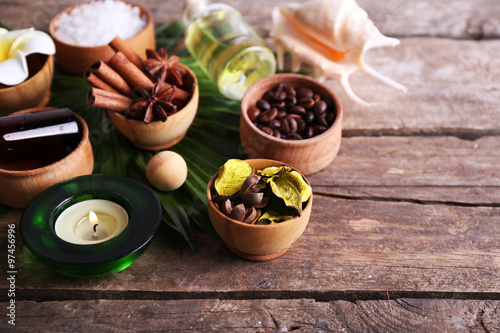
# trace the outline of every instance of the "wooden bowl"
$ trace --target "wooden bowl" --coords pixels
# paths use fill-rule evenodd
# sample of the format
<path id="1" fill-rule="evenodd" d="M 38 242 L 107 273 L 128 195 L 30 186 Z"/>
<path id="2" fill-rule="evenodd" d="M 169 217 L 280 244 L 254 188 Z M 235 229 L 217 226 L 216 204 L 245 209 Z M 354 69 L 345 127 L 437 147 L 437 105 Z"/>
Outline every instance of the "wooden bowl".
<path id="1" fill-rule="evenodd" d="M 120 132 L 124 135 L 137 147 L 148 150 L 159 150 L 171 147 L 182 140 L 195 117 L 197 111 L 199 99 L 199 91 L 198 82 L 196 76 L 187 66 L 180 65 L 184 67 L 189 75 L 185 76 L 183 87 L 192 94 L 191 98 L 184 108 L 172 115 L 164 122 L 160 121 L 156 121 L 146 124 L 142 120 L 129 119 L 118 113 L 108 110 L 108 114 Z"/>
<path id="2" fill-rule="evenodd" d="M 230 251 L 238 256 L 248 260 L 261 261 L 273 259 L 280 256 L 286 252 L 292 244 L 301 236 L 307 225 L 311 214 L 313 198 L 312 194 L 300 216 L 286 221 L 271 225 L 254 225 L 248 224 L 231 219 L 219 211 L 212 201 L 212 189 L 214 182 L 218 175 L 218 171 L 209 181 L 206 192 L 209 216 L 212 224 L 218 235 L 223 239 Z M 266 168 L 266 167 L 287 165 L 281 162 L 265 159 L 251 159 L 246 160 L 254 169 L 254 171 Z M 304 178 L 308 184 L 310 183 Z"/>
<path id="3" fill-rule="evenodd" d="M 12 207 L 24 209 L 34 197 L 49 187 L 61 181 L 74 177 L 93 173 L 93 169 L 94 161 L 91 144 L 90 144 L 88 127 L 85 120 L 75 113 L 76 118 L 82 127 L 82 140 L 74 150 L 63 158 L 54 163 L 43 167 L 27 170 L 9 170 L 0 168 L 0 202 L 4 203 Z M 37 108 L 20 111 L 23 113 L 42 111 L 52 109 L 50 108 Z"/>
<path id="4" fill-rule="evenodd" d="M 50 93 L 50 87 L 52 82 L 54 65 L 54 59 L 52 55 L 34 54 L 27 57 L 29 72 L 35 74 L 31 75 L 26 81 L 14 86 L 6 86 L 0 87 L 0 116 L 4 116 L 13 112 L 29 108 L 45 106 L 48 101 Z"/>
<path id="5" fill-rule="evenodd" d="M 56 46 L 56 54 L 58 62 L 63 69 L 69 73 L 77 75 L 81 75 L 94 63 L 99 60 L 106 61 L 115 53 L 108 45 L 94 46 L 80 46 L 63 42 L 55 36 L 55 23 L 64 12 L 69 13 L 75 8 L 81 4 L 68 8 L 57 14 L 52 20 L 49 25 L 49 32 Z M 125 1 L 124 2 L 140 9 L 141 15 L 147 17 L 147 22 L 145 28 L 134 36 L 125 40 L 142 58 L 146 58 L 146 49 L 156 49 L 156 44 L 153 17 L 147 9 L 140 5 Z"/>
<path id="6" fill-rule="evenodd" d="M 249 158 L 266 158 L 281 161 L 290 165 L 304 174 L 308 175 L 319 171 L 330 164 L 337 154 L 340 147 L 342 126 L 343 110 L 339 99 L 332 89 L 311 77 L 298 74 L 277 74 L 262 79 L 253 84 L 246 92 L 243 97 L 241 103 L 240 134 L 241 144 Z M 295 140 L 279 139 L 263 132 L 255 126 L 248 116 L 248 109 L 255 104 L 268 91 L 280 83 L 284 83 L 295 88 L 301 86 L 309 87 L 315 92 L 320 94 L 323 98 L 328 97 L 334 101 L 337 111 L 336 119 L 330 128 L 323 133 L 309 139 Z"/>

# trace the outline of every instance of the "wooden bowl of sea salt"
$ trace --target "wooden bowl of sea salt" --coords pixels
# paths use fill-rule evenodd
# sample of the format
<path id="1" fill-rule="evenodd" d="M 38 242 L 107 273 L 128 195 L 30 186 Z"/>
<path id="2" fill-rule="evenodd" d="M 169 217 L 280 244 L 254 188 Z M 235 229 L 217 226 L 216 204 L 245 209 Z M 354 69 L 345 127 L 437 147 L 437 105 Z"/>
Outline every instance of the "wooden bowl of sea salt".
<path id="1" fill-rule="evenodd" d="M 57 14 L 50 23 L 49 32 L 56 46 L 56 57 L 60 66 L 70 74 L 81 75 L 95 62 L 99 60 L 106 61 L 115 53 L 108 44 L 112 39 L 118 35 L 130 45 L 137 54 L 144 58 L 146 49 L 156 49 L 153 18 L 150 12 L 142 6 L 130 2 L 115 0 L 117 1 L 95 1 L 83 3 L 66 9 Z"/>

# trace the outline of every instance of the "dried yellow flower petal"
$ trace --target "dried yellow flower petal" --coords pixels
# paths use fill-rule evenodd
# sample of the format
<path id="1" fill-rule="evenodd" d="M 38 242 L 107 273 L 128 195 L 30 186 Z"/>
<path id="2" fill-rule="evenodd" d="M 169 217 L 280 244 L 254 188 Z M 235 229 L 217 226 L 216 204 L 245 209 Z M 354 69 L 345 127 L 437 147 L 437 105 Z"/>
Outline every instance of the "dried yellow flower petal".
<path id="1" fill-rule="evenodd" d="M 253 170 L 252 166 L 248 164 L 248 163 L 238 159 L 229 159 L 220 169 L 219 174 L 214 184 L 216 190 L 219 195 L 231 196 L 237 193 L 240 189 L 243 183 L 248 176 L 252 174 Z"/>
<path id="2" fill-rule="evenodd" d="M 260 170 L 257 171 L 257 174 L 262 176 L 263 177 L 271 177 L 275 175 L 277 175 L 281 172 L 285 171 L 289 171 L 293 170 L 289 167 L 283 166 L 279 166 L 281 167 L 268 167 L 264 169 Z"/>
<path id="3" fill-rule="evenodd" d="M 262 216 L 255 221 L 254 224 L 273 224 L 291 219 L 293 216 L 280 215 L 276 215 L 269 212 L 265 212 Z"/>
<path id="4" fill-rule="evenodd" d="M 282 179 L 288 182 L 298 190 L 301 196 L 301 200 L 302 202 L 306 202 L 310 197 L 312 193 L 312 189 L 305 181 L 301 174 L 296 171 L 292 171 L 290 172 L 285 172 L 281 175 L 281 179 Z"/>
<path id="5" fill-rule="evenodd" d="M 282 199 L 287 207 L 291 207 L 297 210 L 299 214 L 299 216 L 302 211 L 302 199 L 300 193 L 295 186 L 282 178 L 277 177 L 273 177 L 269 183 L 272 191 L 278 198 Z"/>
<path id="6" fill-rule="evenodd" d="M 289 167 L 283 166 L 279 167 L 269 167 L 262 170 L 256 172 L 263 177 L 264 181 L 269 182 L 273 179 L 277 177 L 283 179 L 292 184 L 299 192 L 302 198 L 302 202 L 306 202 L 310 197 L 312 193 L 312 189 L 305 181 L 301 174 Z"/>

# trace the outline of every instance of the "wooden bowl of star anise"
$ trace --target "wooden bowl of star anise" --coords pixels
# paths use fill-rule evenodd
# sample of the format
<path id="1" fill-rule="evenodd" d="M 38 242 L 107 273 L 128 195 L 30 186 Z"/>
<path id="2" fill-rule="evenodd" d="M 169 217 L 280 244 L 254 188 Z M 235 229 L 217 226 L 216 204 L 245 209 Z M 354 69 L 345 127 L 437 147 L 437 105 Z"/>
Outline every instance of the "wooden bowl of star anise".
<path id="1" fill-rule="evenodd" d="M 112 41 L 117 52 L 107 61 L 98 61 L 89 68 L 84 75 L 85 80 L 92 85 L 87 97 L 88 104 L 92 106 L 106 109 L 110 117 L 120 132 L 128 138 L 131 143 L 140 148 L 150 150 L 159 150 L 168 148 L 178 143 L 185 135 L 197 112 L 199 97 L 199 90 L 196 76 L 189 68 L 180 63 L 177 56 L 169 56 L 165 50 L 161 49 L 157 51 L 150 49 L 146 51 L 147 58 L 143 59 L 118 38 Z"/>
<path id="2" fill-rule="evenodd" d="M 249 260 L 258 261 L 264 261 L 276 258 L 287 252 L 290 247 L 303 233 L 308 223 L 312 209 L 313 196 L 311 187 L 306 178 L 297 170 L 282 162 L 266 159 L 249 159 L 237 162 L 247 162 L 252 168 L 252 174 L 246 178 L 238 192 L 230 197 L 218 194 L 216 183 L 221 173 L 228 172 L 222 168 L 209 180 L 206 192 L 209 217 L 213 226 L 217 233 L 224 241 L 229 250 L 239 257 Z M 299 213 L 295 216 L 289 216 L 277 217 L 276 213 L 270 213 L 271 199 L 265 203 L 267 194 L 259 195 L 267 190 L 261 188 L 262 180 L 258 174 L 269 167 L 285 168 L 290 171 L 297 172 L 309 188 L 307 198 L 303 203 Z M 241 203 L 242 194 L 249 197 L 250 201 L 245 200 Z M 241 214 L 237 213 L 238 208 L 243 207 Z M 242 174 L 238 171 L 234 173 Z M 288 212 L 284 215 L 292 214 Z M 241 215 L 240 219 L 237 215 Z"/>

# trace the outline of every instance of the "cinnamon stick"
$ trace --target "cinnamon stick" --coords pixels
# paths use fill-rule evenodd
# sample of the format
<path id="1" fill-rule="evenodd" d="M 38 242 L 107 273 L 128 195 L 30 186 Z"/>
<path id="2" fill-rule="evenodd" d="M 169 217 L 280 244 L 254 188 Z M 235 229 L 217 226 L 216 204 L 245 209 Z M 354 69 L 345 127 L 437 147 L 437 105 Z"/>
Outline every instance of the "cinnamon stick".
<path id="1" fill-rule="evenodd" d="M 134 64 L 142 71 L 144 72 L 146 71 L 142 61 L 143 60 L 134 50 L 128 43 L 118 36 L 116 36 L 109 44 L 110 47 L 116 52 L 122 52 L 125 56 L 128 59 Z"/>
<path id="2" fill-rule="evenodd" d="M 151 89 L 154 84 L 148 76 L 143 72 L 126 57 L 122 52 L 118 51 L 108 60 L 108 65 L 121 75 L 124 80 L 132 87 L 139 87 L 147 89 Z"/>
<path id="3" fill-rule="evenodd" d="M 91 86 L 119 94 L 119 92 L 113 88 L 96 75 L 91 69 L 88 69 L 84 74 L 84 78 L 86 82 L 88 82 Z"/>
<path id="4" fill-rule="evenodd" d="M 174 93 L 173 100 L 174 102 L 178 101 L 180 103 L 184 105 L 188 102 L 191 97 L 191 93 L 177 87 Z"/>
<path id="5" fill-rule="evenodd" d="M 106 109 L 121 113 L 125 113 L 129 112 L 132 103 L 132 99 L 126 96 L 120 95 L 122 94 L 112 92 L 97 88 L 90 88 L 87 97 L 87 101 L 90 106 L 92 106 Z"/>
<path id="6" fill-rule="evenodd" d="M 120 74 L 119 74 L 104 62 L 102 61 L 98 61 L 89 68 L 94 73 L 103 81 L 109 85 L 114 89 L 120 93 L 127 95 L 131 94 L 131 88 Z"/>

